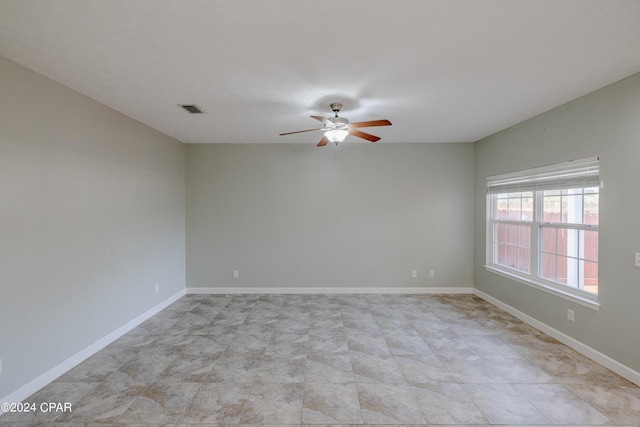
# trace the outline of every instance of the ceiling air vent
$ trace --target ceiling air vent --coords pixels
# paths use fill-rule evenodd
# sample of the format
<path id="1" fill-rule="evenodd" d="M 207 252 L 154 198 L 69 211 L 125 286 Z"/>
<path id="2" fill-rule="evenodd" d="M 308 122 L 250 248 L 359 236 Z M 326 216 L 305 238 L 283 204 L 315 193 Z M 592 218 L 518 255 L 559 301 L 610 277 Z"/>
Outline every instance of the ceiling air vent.
<path id="1" fill-rule="evenodd" d="M 204 113 L 197 105 L 193 104 L 187 104 L 183 105 L 179 105 L 187 111 L 192 114 L 202 114 Z"/>

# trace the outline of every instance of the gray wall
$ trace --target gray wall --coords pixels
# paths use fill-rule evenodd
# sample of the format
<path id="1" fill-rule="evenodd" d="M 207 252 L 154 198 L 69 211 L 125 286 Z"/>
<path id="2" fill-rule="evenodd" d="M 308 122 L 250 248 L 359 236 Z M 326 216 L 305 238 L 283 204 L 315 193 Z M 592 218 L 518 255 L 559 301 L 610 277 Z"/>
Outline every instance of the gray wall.
<path id="1" fill-rule="evenodd" d="M 474 280 L 476 288 L 599 351 L 635 370 L 640 372 L 640 308 L 640 268 L 634 267 L 634 252 L 640 252 L 640 199 L 637 192 L 640 179 L 640 73 L 481 141 L 475 146 L 475 225 Z M 601 306 L 598 312 L 485 271 L 485 178 L 489 175 L 585 157 L 599 155 L 601 176 L 605 183 L 600 196 L 599 276 L 600 280 L 599 295 Z M 566 318 L 567 307 L 575 310 L 575 322 L 569 322 Z"/>
<path id="2" fill-rule="evenodd" d="M 0 380 L 0 398 L 9 394 L 164 300 L 185 288 L 184 199 L 184 145 L 96 102 L 0 56 L 0 238 L 0 357 L 2 361 Z M 160 284 L 160 292 L 155 295 L 153 286 Z"/>
<path id="3" fill-rule="evenodd" d="M 187 287 L 426 287 L 455 287 L 472 286 L 473 144 L 378 144 L 346 142 L 337 147 L 333 145 L 320 148 L 307 144 L 237 144 L 187 145 Z M 428 278 L 428 269 L 435 269 L 436 277 Z M 418 278 L 411 278 L 411 269 L 418 269 Z M 232 272 L 239 269 L 239 278 L 233 279 Z"/>

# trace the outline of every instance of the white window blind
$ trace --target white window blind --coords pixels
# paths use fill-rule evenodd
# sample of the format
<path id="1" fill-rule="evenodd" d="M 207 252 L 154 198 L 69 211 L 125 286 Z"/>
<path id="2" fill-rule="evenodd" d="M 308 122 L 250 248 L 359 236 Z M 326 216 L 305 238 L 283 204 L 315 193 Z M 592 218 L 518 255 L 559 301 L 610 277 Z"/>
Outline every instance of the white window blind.
<path id="1" fill-rule="evenodd" d="M 599 157 L 590 157 L 592 158 L 581 159 L 515 172 L 491 176 L 487 177 L 487 193 L 491 194 L 556 189 L 594 187 L 600 187 L 599 168 Z"/>

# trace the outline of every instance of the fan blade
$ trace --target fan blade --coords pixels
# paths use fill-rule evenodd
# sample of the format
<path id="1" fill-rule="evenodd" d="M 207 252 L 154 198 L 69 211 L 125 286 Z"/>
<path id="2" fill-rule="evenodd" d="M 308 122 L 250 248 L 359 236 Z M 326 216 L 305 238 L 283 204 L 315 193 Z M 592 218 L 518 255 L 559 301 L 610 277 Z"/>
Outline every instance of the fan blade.
<path id="1" fill-rule="evenodd" d="M 281 133 L 280 136 L 294 134 L 306 132 L 321 130 L 322 129 L 309 129 L 307 130 L 297 131 L 285 133 Z"/>
<path id="2" fill-rule="evenodd" d="M 352 135 L 361 138 L 365 139 L 372 142 L 375 142 L 381 139 L 380 137 L 354 129 L 350 129 L 348 132 Z"/>
<path id="3" fill-rule="evenodd" d="M 322 140 L 316 145 L 319 147 L 327 145 L 329 141 L 327 137 L 323 137 Z"/>
<path id="4" fill-rule="evenodd" d="M 389 126 L 393 124 L 388 120 L 384 119 L 382 120 L 378 120 L 359 122 L 352 123 L 350 124 L 351 128 L 373 127 L 376 126 Z"/>
<path id="5" fill-rule="evenodd" d="M 321 116 L 309 116 L 312 118 L 322 122 L 322 123 L 332 125 L 330 124 L 334 124 L 333 123 L 331 120 Z"/>

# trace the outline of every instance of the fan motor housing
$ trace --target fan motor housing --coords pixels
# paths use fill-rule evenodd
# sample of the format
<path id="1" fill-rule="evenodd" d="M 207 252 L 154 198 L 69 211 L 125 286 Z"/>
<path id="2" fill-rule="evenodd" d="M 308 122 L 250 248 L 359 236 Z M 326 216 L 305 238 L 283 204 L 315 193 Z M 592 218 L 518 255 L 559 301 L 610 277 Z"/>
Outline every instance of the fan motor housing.
<path id="1" fill-rule="evenodd" d="M 347 118 L 341 117 L 332 117 L 334 118 L 330 118 L 330 121 L 336 124 L 342 124 L 344 125 L 349 124 L 349 120 Z"/>

